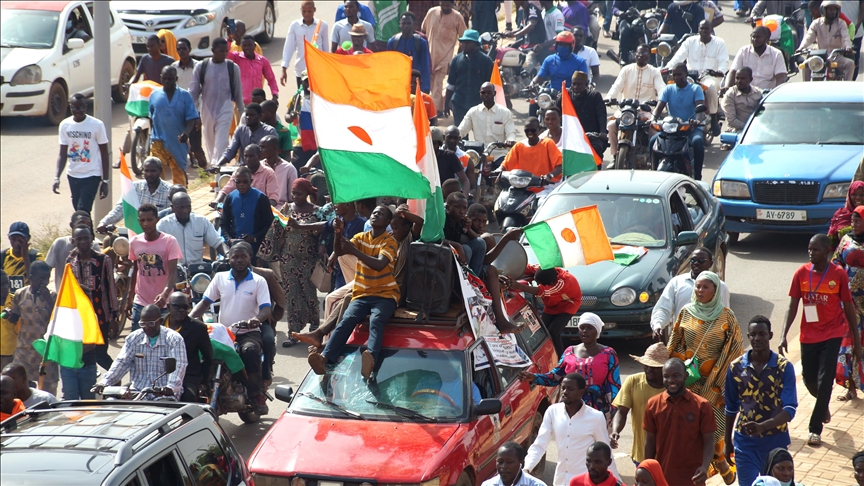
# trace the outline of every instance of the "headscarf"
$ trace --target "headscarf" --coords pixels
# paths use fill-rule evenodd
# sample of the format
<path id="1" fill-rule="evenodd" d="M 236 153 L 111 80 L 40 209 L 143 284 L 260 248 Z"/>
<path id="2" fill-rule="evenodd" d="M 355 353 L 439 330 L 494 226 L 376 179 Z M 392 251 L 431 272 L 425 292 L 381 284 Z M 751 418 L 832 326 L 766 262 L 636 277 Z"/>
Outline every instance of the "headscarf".
<path id="1" fill-rule="evenodd" d="M 657 486 L 669 486 L 662 471 L 660 463 L 654 459 L 646 459 L 639 463 L 637 468 L 646 470 L 651 476 Z"/>
<path id="2" fill-rule="evenodd" d="M 764 469 L 761 473 L 765 476 L 771 476 L 773 467 L 778 463 L 786 461 L 794 462 L 791 454 L 786 448 L 775 448 L 769 452 Z M 794 474 L 793 472 L 792 484 L 794 484 Z"/>
<path id="3" fill-rule="evenodd" d="M 708 271 L 702 271 L 696 279 L 696 283 L 705 280 L 711 281 L 715 287 L 715 292 L 710 302 L 704 304 L 699 301 L 696 294 L 695 285 L 691 296 L 691 303 L 685 306 L 689 313 L 698 319 L 703 321 L 710 322 L 716 320 L 725 308 L 720 297 L 720 280 L 716 273 Z"/>
<path id="4" fill-rule="evenodd" d="M 851 183 L 847 194 L 845 206 L 838 209 L 835 213 L 831 220 L 829 228 L 828 235 L 834 237 L 838 235 L 839 231 L 851 225 L 851 217 L 855 208 L 852 201 L 852 194 L 859 189 L 864 189 L 864 181 L 856 181 Z"/>
<path id="5" fill-rule="evenodd" d="M 860 234 L 856 234 L 850 230 L 848 234 L 851 239 L 857 243 L 864 244 L 864 233 Z M 853 210 L 853 214 L 857 214 L 860 218 L 864 219 L 864 206 L 858 206 Z M 851 223 L 851 217 L 850 219 L 850 225 Z"/>
<path id="6" fill-rule="evenodd" d="M 593 326 L 597 330 L 598 338 L 600 334 L 604 325 L 603 321 L 601 320 L 599 316 L 593 313 L 586 312 L 579 318 L 578 325 L 580 326 L 583 324 L 589 324 Z"/>
<path id="7" fill-rule="evenodd" d="M 175 36 L 170 30 L 166 29 L 162 29 L 157 32 L 157 36 L 162 40 L 164 40 L 166 46 L 166 50 L 165 54 L 171 57 L 176 61 L 179 60 L 179 55 L 176 48 L 177 41 Z"/>
<path id="8" fill-rule="evenodd" d="M 308 179 L 302 178 L 298 178 L 293 182 L 292 189 L 298 188 L 302 190 L 311 196 L 310 200 L 314 205 L 317 201 L 318 195 L 318 190 Z"/>
<path id="9" fill-rule="evenodd" d="M 758 476 L 751 486 L 782 486 L 782 483 L 777 479 L 773 477 L 769 476 Z"/>

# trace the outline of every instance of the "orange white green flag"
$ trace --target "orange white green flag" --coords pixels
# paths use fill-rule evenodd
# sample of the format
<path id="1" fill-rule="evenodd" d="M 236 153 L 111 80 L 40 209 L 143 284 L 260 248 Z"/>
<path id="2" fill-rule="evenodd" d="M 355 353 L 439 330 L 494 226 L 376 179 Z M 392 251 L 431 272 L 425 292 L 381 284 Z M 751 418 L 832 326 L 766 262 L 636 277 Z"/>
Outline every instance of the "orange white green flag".
<path id="1" fill-rule="evenodd" d="M 429 180 L 422 174 L 417 162 L 417 139 L 411 112 L 410 87 L 411 59 L 400 53 L 391 51 L 359 56 L 347 56 L 322 52 L 306 42 L 305 51 L 311 94 L 311 115 L 320 158 L 326 172 L 332 203 L 342 203 L 382 196 L 403 197 L 409 199 L 426 199 L 432 196 Z"/>
<path id="2" fill-rule="evenodd" d="M 128 114 L 133 117 L 149 117 L 149 99 L 153 92 L 163 89 L 161 84 L 150 80 L 145 80 L 129 85 L 129 91 L 125 108 Z"/>
<path id="3" fill-rule="evenodd" d="M 495 85 L 495 103 L 506 107 L 506 100 L 503 83 L 500 73 L 498 60 L 495 61 L 490 80 L 491 84 Z"/>
<path id="4" fill-rule="evenodd" d="M 524 227 L 524 233 L 542 269 L 586 265 L 605 260 L 614 260 L 614 255 L 597 206 L 593 205 L 576 209 L 541 222 L 534 223 Z"/>
<path id="5" fill-rule="evenodd" d="M 138 220 L 138 216 L 137 212 L 140 204 L 133 182 L 132 177 L 122 149 L 120 153 L 121 191 L 121 199 L 124 221 L 124 226 L 131 232 L 130 237 L 134 235 L 143 233 Z"/>
<path id="6" fill-rule="evenodd" d="M 562 173 L 565 178 L 572 175 L 582 172 L 596 170 L 603 160 L 595 153 L 576 113 L 565 85 L 562 81 L 562 133 L 561 137 L 563 162 Z"/>
<path id="7" fill-rule="evenodd" d="M 424 107 L 420 89 L 418 84 L 415 98 L 414 115 L 414 125 L 416 134 L 417 146 L 416 160 L 421 172 L 428 181 L 433 196 L 425 200 L 409 200 L 409 207 L 412 212 L 423 217 L 424 222 L 420 237 L 422 242 L 436 242 L 444 239 L 443 229 L 445 221 L 445 212 L 443 196 L 435 152 L 431 137 L 431 131 Z"/>

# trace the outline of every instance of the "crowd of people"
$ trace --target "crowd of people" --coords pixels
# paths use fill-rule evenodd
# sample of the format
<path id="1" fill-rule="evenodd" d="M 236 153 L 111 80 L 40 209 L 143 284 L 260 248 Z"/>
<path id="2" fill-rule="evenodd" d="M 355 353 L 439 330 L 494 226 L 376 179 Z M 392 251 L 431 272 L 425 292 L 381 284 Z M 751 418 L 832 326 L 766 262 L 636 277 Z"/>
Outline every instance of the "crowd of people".
<path id="1" fill-rule="evenodd" d="M 827 235 L 814 235 L 808 246 L 810 261 L 792 276 L 789 305 L 778 352 L 771 350 L 772 324 L 764 315 L 750 318 L 744 333 L 730 305 L 730 289 L 713 271 L 712 251 L 699 247 L 690 256 L 691 271 L 669 281 L 654 308 L 650 322 L 656 343 L 635 359 L 644 370 L 621 380 L 616 349 L 598 342 L 605 323 L 595 313 L 581 313 L 578 324 L 580 344 L 565 348 L 561 333 L 578 312 L 582 294 L 575 277 L 562 268 L 527 267 L 521 280 L 499 276 L 492 263 L 521 230 L 511 230 L 497 243 L 486 230 L 487 209 L 473 202 L 478 176 L 458 142 L 464 138 L 512 147 L 499 170 L 526 169 L 554 185 L 562 179 L 561 99 L 540 119 L 530 116 L 518 142 L 513 112 L 495 100 L 497 87 L 489 81 L 495 64 L 486 54 L 479 33 L 498 30 L 496 2 L 411 2 L 398 18 L 398 32 L 382 39 L 375 11 L 355 0 L 344 0 L 332 25 L 316 16 L 315 2 L 306 0 L 286 36 L 279 80 L 241 19 L 233 22 L 228 39 L 214 38 L 211 57 L 201 62 L 190 57 L 190 42 L 165 30 L 149 38 L 133 82 L 150 79 L 163 87 L 150 97 L 151 151 L 133 188 L 140 205 L 131 217 L 122 200 L 98 223 L 90 219 L 94 199 L 106 197 L 110 174 L 105 126 L 87 113 L 86 99 L 78 93 L 69 100 L 72 116 L 62 122 L 54 192 L 58 194 L 65 170 L 73 207 L 69 235 L 58 238 L 46 255 L 32 249 L 29 225 L 16 221 L 8 231 L 9 247 L 0 254 L 0 303 L 4 304 L 0 350 L 2 418 L 62 393 L 63 400 L 91 399 L 128 374 L 134 389 L 147 389 L 162 372 L 161 358 L 176 358 L 176 370 L 161 378 L 159 395 L 195 403 L 208 392 L 214 353 L 202 316 L 219 302 L 218 321 L 232 328 L 244 367 L 248 394 L 260 414 L 268 413 L 265 392 L 273 378 L 277 322 L 286 317 L 289 331 L 282 346 L 310 345 L 309 366 L 319 376 L 335 365 L 355 326 L 369 317 L 369 341 L 361 357 L 364 380 L 377 370 L 384 326 L 404 300 L 409 244 L 420 236 L 424 222 L 403 200 L 382 197 L 332 205 L 309 176 L 320 164 L 311 125 L 309 83 L 303 43 L 325 51 L 354 56 L 390 49 L 412 57 L 412 92 L 421 89 L 446 203 L 445 238 L 461 263 L 482 280 L 492 298 L 495 324 L 501 333 L 518 332 L 501 305 L 502 289 L 533 294 L 543 303 L 542 317 L 560 361 L 553 369 L 519 373 L 520 381 L 561 389 L 561 402 L 547 408 L 536 440 L 527 450 L 512 441 L 498 449 L 497 475 L 483 485 L 543 485 L 530 474 L 554 439 L 560 454 L 553 485 L 622 485 L 612 456 L 629 417 L 634 437 L 631 453 L 638 485 L 700 485 L 717 473 L 728 484 L 795 484 L 788 426 L 798 410 L 794 366 L 786 359 L 787 335 L 804 300 L 800 328 L 802 377 L 816 404 L 809 420 L 809 446 L 820 446 L 834 381 L 847 390 L 841 400 L 853 400 L 862 386 L 863 285 L 864 249 L 864 182 L 854 182 Z M 636 44 L 633 63 L 623 66 L 606 98 L 659 100 L 653 114 L 690 118 L 700 104 L 707 104 L 711 131 L 719 132 L 718 111 L 722 106 L 729 130 L 741 130 L 766 90 L 786 81 L 787 68 L 766 27 L 757 27 L 730 63 L 726 43 L 713 32 L 723 14 L 711 0 L 672 2 L 659 32 L 689 37 L 670 62 L 672 83 L 666 84 L 661 70 L 649 64 L 651 48 Z M 532 84 L 564 85 L 585 131 L 600 134 L 590 141 L 597 155 L 617 150 L 617 120 L 608 118 L 602 95 L 592 87 L 600 75 L 598 54 L 585 42 L 600 35 L 601 28 L 578 0 L 559 10 L 554 1 L 505 1 L 506 36 L 544 58 Z M 90 300 L 105 341 L 119 337 L 121 316 L 129 316 L 132 328 L 115 360 L 105 344 L 85 347 L 80 369 L 44 363 L 32 343 L 46 333 L 66 266 Z M 221 211 L 219 227 L 193 211 L 186 172 L 192 163 L 215 171 L 237 159 L 237 168 L 210 204 Z M 849 2 L 826 1 L 818 8 L 801 46 L 860 48 L 859 35 L 832 31 Z M 205 246 L 226 259 L 231 270 L 216 273 L 198 303 L 178 289 L 179 271 L 204 260 Z M 111 248 L 117 237 L 96 240 L 124 218 L 134 217 L 142 231 L 128 241 L 128 255 Z M 284 123 L 277 115 L 280 86 L 285 88 L 290 65 L 297 84 Z M 610 37 L 611 20 L 639 2 L 608 1 L 601 34 Z M 695 178 L 700 180 L 704 149 L 700 127 L 689 134 L 695 153 Z M 714 71 L 703 87 L 687 81 L 688 70 Z M 312 275 L 318 265 L 331 273 L 326 283 L 313 283 Z M 115 287 L 115 271 L 132 276 L 128 287 Z M 329 290 L 322 316 L 317 291 Z M 452 115 L 454 124 L 442 129 L 433 125 Z"/>

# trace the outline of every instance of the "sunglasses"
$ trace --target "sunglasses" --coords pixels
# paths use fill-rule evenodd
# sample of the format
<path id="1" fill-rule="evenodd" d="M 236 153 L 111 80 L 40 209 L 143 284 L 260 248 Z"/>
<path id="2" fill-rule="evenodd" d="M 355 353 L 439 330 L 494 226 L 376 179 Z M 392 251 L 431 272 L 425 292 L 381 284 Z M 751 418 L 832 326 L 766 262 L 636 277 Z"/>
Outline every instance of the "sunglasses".
<path id="1" fill-rule="evenodd" d="M 168 304 L 173 308 L 179 310 L 188 310 L 192 307 L 190 305 L 186 304 L 177 305 L 173 304 Z"/>
<path id="2" fill-rule="evenodd" d="M 161 321 L 161 317 L 160 319 L 149 321 L 145 321 L 143 320 L 139 321 L 140 326 L 143 327 L 153 327 L 158 326 Z"/>
<path id="3" fill-rule="evenodd" d="M 707 262 L 708 260 L 704 258 L 691 258 L 690 261 L 691 264 L 703 264 Z"/>
<path id="4" fill-rule="evenodd" d="M 538 129 L 534 128 L 525 128 L 524 131 L 526 134 L 531 133 L 537 133 L 538 131 Z"/>

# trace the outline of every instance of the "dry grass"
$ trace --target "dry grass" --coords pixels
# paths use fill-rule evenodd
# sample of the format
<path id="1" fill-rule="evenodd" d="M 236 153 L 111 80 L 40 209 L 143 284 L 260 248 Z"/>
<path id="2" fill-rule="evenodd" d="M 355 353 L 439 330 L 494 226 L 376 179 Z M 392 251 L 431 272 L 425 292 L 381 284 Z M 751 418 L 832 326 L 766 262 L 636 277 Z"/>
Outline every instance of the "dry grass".
<path id="1" fill-rule="evenodd" d="M 64 225 L 54 222 L 42 222 L 35 230 L 31 230 L 31 239 L 30 246 L 40 252 L 43 256 L 47 256 L 48 251 L 53 243 L 58 238 L 63 237 L 68 235 L 70 231 L 68 225 Z"/>

